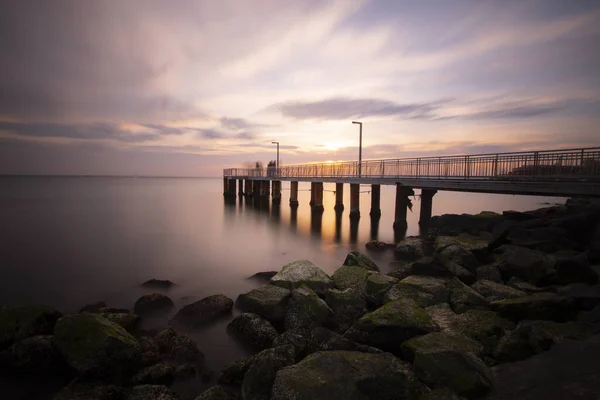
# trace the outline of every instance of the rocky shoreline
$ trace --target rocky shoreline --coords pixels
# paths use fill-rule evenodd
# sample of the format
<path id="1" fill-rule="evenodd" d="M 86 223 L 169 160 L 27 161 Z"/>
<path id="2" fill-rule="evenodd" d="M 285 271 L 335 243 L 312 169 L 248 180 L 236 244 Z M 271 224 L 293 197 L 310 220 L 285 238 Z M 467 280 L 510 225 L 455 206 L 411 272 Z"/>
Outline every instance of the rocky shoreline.
<path id="1" fill-rule="evenodd" d="M 138 328 L 141 318 L 171 311 L 175 305 L 164 292 L 172 282 L 152 280 L 142 284 L 158 291 L 140 298 L 130 310 L 111 308 L 101 302 L 83 307 L 78 314 L 64 315 L 52 308 L 39 306 L 0 307 L 0 372 L 6 376 L 59 377 L 68 384 L 51 398 L 89 400 L 168 400 L 180 398 L 169 386 L 178 381 L 199 380 L 213 386 L 189 400 L 420 399 L 424 400 L 521 398 L 519 393 L 507 394 L 511 369 L 542 356 L 548 358 L 573 341 L 599 349 L 600 335 L 600 202 L 572 199 L 565 204 L 527 212 L 483 213 L 476 215 L 444 215 L 432 219 L 428 238 L 407 238 L 396 246 L 375 242 L 367 243 L 367 251 L 393 251 L 397 260 L 386 274 L 365 253 L 350 252 L 341 267 L 330 276 L 306 259 L 293 262 L 276 271 L 260 273 L 253 277 L 266 283 L 233 300 L 217 293 L 179 309 L 166 328 L 158 332 L 145 332 Z M 256 354 L 229 364 L 218 375 L 204 369 L 202 351 L 192 339 L 177 332 L 178 327 L 195 329 L 230 314 L 234 306 L 242 312 L 229 323 L 227 330 L 234 338 L 256 350 Z M 531 399 L 532 387 L 523 386 Z"/>

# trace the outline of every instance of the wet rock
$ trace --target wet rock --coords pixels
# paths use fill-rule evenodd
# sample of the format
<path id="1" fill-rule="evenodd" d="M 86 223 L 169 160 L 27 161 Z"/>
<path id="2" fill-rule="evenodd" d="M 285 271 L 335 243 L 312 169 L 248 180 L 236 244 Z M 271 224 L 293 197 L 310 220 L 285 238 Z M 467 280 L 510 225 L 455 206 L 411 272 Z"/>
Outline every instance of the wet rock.
<path id="1" fill-rule="evenodd" d="M 276 347 L 290 345 L 294 347 L 295 351 L 295 357 L 296 361 L 302 360 L 306 354 L 308 343 L 308 338 L 302 333 L 306 332 L 286 331 L 273 341 L 273 347 Z"/>
<path id="2" fill-rule="evenodd" d="M 252 364 L 243 378 L 242 387 L 242 398 L 246 400 L 256 400 L 269 399 L 274 380 L 277 372 L 283 368 L 295 364 L 295 352 L 293 346 L 284 346 L 265 350 L 255 355 Z"/>
<path id="3" fill-rule="evenodd" d="M 450 292 L 447 279 L 412 275 L 399 282 L 385 293 L 384 298 L 385 303 L 397 300 L 401 298 L 408 298 L 414 300 L 419 306 L 424 307 L 440 303 L 447 302 L 449 298 Z"/>
<path id="4" fill-rule="evenodd" d="M 161 293 L 156 292 L 140 297 L 135 303 L 134 308 L 134 312 L 139 315 L 144 315 L 164 313 L 169 311 L 174 305 L 173 301 L 167 296 Z"/>
<path id="5" fill-rule="evenodd" d="M 333 326 L 334 313 L 324 300 L 318 297 L 316 293 L 307 287 L 301 287 L 293 290 L 290 300 L 288 303 L 284 320 L 284 325 L 287 330 L 306 330 L 308 331 L 317 326 L 325 325 L 326 326 Z"/>
<path id="6" fill-rule="evenodd" d="M 436 259 L 438 259 L 441 265 L 450 273 L 450 277 L 454 276 L 462 282 L 468 285 L 473 284 L 476 280 L 475 275 L 465 268 L 454 262 L 447 259 L 444 255 L 440 254 L 436 254 Z"/>
<path id="7" fill-rule="evenodd" d="M 590 263 L 586 254 L 584 253 L 580 253 L 575 255 L 567 254 L 562 255 L 558 254 L 554 256 L 556 260 L 556 274 L 550 283 L 564 285 L 571 283 L 585 283 L 593 285 L 598 283 L 598 275 L 591 267 Z"/>
<path id="8" fill-rule="evenodd" d="M 404 341 L 416 336 L 425 334 L 439 329 L 438 325 L 434 323 L 425 310 L 417 305 L 414 301 L 406 298 L 400 298 L 400 299 L 390 302 L 373 312 L 366 314 L 355 323 L 344 335 L 348 339 L 382 349 L 383 350 L 398 353 L 400 344 Z"/>
<path id="9" fill-rule="evenodd" d="M 171 321 L 172 324 L 180 324 L 191 327 L 197 327 L 212 321 L 222 316 L 230 313 L 233 306 L 233 301 L 227 297 L 219 294 L 206 297 L 200 300 L 185 306 L 178 311 Z"/>
<path id="10" fill-rule="evenodd" d="M 63 315 L 53 308 L 41 306 L 14 306 L 6 307 L 2 306 L 0 309 L 0 350 L 4 349 L 11 345 L 13 342 L 34 336 L 43 335 L 52 335 L 56 321 Z"/>
<path id="11" fill-rule="evenodd" d="M 600 332 L 600 327 L 594 324 L 579 322 L 574 322 L 558 323 L 550 321 L 522 321 L 513 331 L 501 338 L 494 352 L 494 356 L 497 360 L 505 362 L 510 361 L 519 361 L 548 350 L 555 344 L 565 339 L 574 339 L 581 340 L 591 336 Z"/>
<path id="12" fill-rule="evenodd" d="M 127 395 L 126 389 L 113 385 L 101 385 L 94 383 L 82 382 L 78 379 L 72 382 L 56 394 L 53 398 L 53 400 L 125 400 Z"/>
<path id="13" fill-rule="evenodd" d="M 347 351 L 330 351 L 313 353 L 300 362 L 292 366 L 281 369 L 276 376 L 271 393 L 271 400 L 287 400 L 300 399 L 323 400 L 339 399 L 350 400 L 377 399 L 392 399 L 405 400 L 418 398 L 426 389 L 414 376 L 409 365 L 390 354 L 375 354 Z"/>
<path id="14" fill-rule="evenodd" d="M 560 250 L 566 249 L 570 249 L 574 247 L 574 243 L 567 238 L 567 233 L 564 229 L 548 226 L 544 226 L 540 227 L 527 229 L 523 227 L 514 227 L 507 236 L 507 242 L 516 245 L 534 250 L 541 251 L 545 253 L 553 253 Z"/>
<path id="15" fill-rule="evenodd" d="M 298 260 L 285 265 L 280 272 L 271 279 L 271 284 L 291 290 L 304 285 L 319 294 L 324 293 L 328 289 L 333 287 L 333 283 L 330 277 L 323 271 L 308 260 Z"/>
<path id="16" fill-rule="evenodd" d="M 529 294 L 544 292 L 547 290 L 531 284 L 520 279 L 516 277 L 511 277 L 506 285 L 525 292 Z"/>
<path id="17" fill-rule="evenodd" d="M 480 263 L 473 253 L 461 245 L 457 244 L 450 244 L 439 248 L 439 254 L 448 260 L 466 269 L 472 274 L 476 274 L 477 268 L 481 265 Z M 487 249 L 487 241 L 479 240 L 482 244 L 482 252 Z"/>
<path id="18" fill-rule="evenodd" d="M 258 272 L 249 277 L 248 279 L 252 279 L 256 280 L 265 281 L 267 284 L 270 280 L 270 279 L 278 273 L 277 271 L 261 271 L 263 272 Z"/>
<path id="19" fill-rule="evenodd" d="M 395 246 L 392 244 L 387 244 L 387 243 L 375 240 L 373 240 L 366 243 L 365 247 L 369 250 L 377 252 L 381 252 L 387 250 L 388 248 L 392 248 Z"/>
<path id="20" fill-rule="evenodd" d="M 383 304 L 384 300 L 385 293 L 393 286 L 398 283 L 398 279 L 392 277 L 387 275 L 383 275 L 378 273 L 373 273 L 368 276 L 366 281 L 364 290 L 366 299 L 369 304 L 379 307 Z"/>
<path id="21" fill-rule="evenodd" d="M 100 312 L 100 309 L 108 307 L 107 306 L 107 305 L 104 301 L 100 301 L 95 303 L 89 304 L 83 307 L 79 310 L 79 313 L 89 312 L 92 313 L 96 313 Z"/>
<path id="22" fill-rule="evenodd" d="M 334 272 L 331 278 L 336 288 L 341 290 L 350 289 L 357 292 L 362 293 L 368 276 L 370 275 L 369 270 L 358 266 L 343 266 Z"/>
<path id="23" fill-rule="evenodd" d="M 165 354 L 171 354 L 175 338 L 178 336 L 176 331 L 172 328 L 168 328 L 159 332 L 154 339 L 154 341 L 157 347 L 159 352 Z"/>
<path id="24" fill-rule="evenodd" d="M 326 328 L 318 327 L 310 332 L 307 343 L 307 354 L 311 354 L 318 351 L 334 351 L 338 350 L 361 351 L 371 353 L 380 353 L 383 351 L 372 347 L 359 344 L 346 338 L 341 335 Z"/>
<path id="25" fill-rule="evenodd" d="M 283 320 L 287 303 L 290 296 L 291 292 L 287 289 L 272 285 L 267 285 L 254 289 L 247 293 L 239 295 L 235 303 L 239 309 L 245 312 L 255 313 L 264 317 L 272 321 L 278 321 Z"/>
<path id="26" fill-rule="evenodd" d="M 575 319 L 577 310 L 574 303 L 573 299 L 556 295 L 552 293 L 537 293 L 519 298 L 492 302 L 492 308 L 502 316 L 513 321 L 518 321 L 528 319 L 534 319 L 551 320 L 557 322 L 563 322 Z"/>
<path id="27" fill-rule="evenodd" d="M 366 255 L 359 252 L 356 251 L 348 253 L 343 265 L 360 267 L 370 271 L 380 272 L 380 269 L 375 262 Z"/>
<path id="28" fill-rule="evenodd" d="M 475 215 L 464 214 L 460 215 L 452 214 L 445 214 L 441 216 L 435 216 L 430 219 L 430 229 L 436 231 L 439 236 L 457 236 L 461 234 L 466 234 L 478 237 L 480 232 L 491 232 L 495 226 L 504 221 L 504 217 L 496 213 L 486 211 Z"/>
<path id="29" fill-rule="evenodd" d="M 228 391 L 220 386 L 213 386 L 205 391 L 194 400 L 236 400 L 237 396 L 233 393 Z"/>
<path id="30" fill-rule="evenodd" d="M 466 336 L 457 333 L 437 332 L 434 332 L 405 341 L 401 346 L 403 358 L 412 362 L 415 358 L 417 354 L 432 351 L 459 351 L 471 353 L 479 357 L 483 355 L 484 348 L 482 344 Z"/>
<path id="31" fill-rule="evenodd" d="M 557 294 L 566 297 L 573 299 L 578 309 L 585 310 L 591 310 L 599 304 L 600 304 L 600 285 L 596 285 L 592 286 L 581 283 L 574 283 L 576 284 L 571 284 L 558 289 Z"/>
<path id="32" fill-rule="evenodd" d="M 476 271 L 476 276 L 477 280 L 485 280 L 492 281 L 498 283 L 503 284 L 502 276 L 497 266 L 495 265 L 483 265 L 485 266 L 478 267 Z"/>
<path id="33" fill-rule="evenodd" d="M 141 364 L 141 347 L 134 337 L 129 334 L 125 329 L 96 314 L 85 313 L 67 316 L 60 319 L 55 325 L 55 342 L 63 355 L 71 366 L 82 375 L 88 375 L 98 377 L 108 377 L 119 379 L 136 370 Z"/>
<path id="34" fill-rule="evenodd" d="M 204 359 L 204 354 L 199 349 L 196 343 L 190 337 L 183 335 L 178 335 L 172 339 L 171 350 L 167 357 L 179 363 L 191 363 L 200 364 Z"/>
<path id="35" fill-rule="evenodd" d="M 150 279 L 142 284 L 143 287 L 155 289 L 160 289 L 165 290 L 170 288 L 175 285 L 174 283 L 169 280 Z"/>
<path id="36" fill-rule="evenodd" d="M 486 280 L 478 280 L 472 287 L 489 301 L 495 301 L 508 299 L 522 297 L 527 295 L 525 291 L 518 290 L 509 286 Z"/>
<path id="37" fill-rule="evenodd" d="M 13 344 L 9 349 L 2 353 L 0 357 L 12 371 L 45 376 L 46 375 L 67 375 L 72 372 L 54 341 L 54 336 L 48 335 L 41 335 L 24 339 Z"/>
<path id="38" fill-rule="evenodd" d="M 122 327 L 130 333 L 135 331 L 138 327 L 141 318 L 137 315 L 129 313 L 101 313 L 100 315 L 110 321 Z"/>
<path id="39" fill-rule="evenodd" d="M 342 332 L 348 329 L 353 323 L 367 312 L 367 306 L 365 298 L 362 292 L 356 291 L 349 288 L 344 290 L 331 289 L 326 292 L 324 300 L 333 312 L 333 319 L 337 326 L 338 330 Z"/>
<path id="40" fill-rule="evenodd" d="M 138 385 L 140 386 L 135 386 L 130 390 L 126 400 L 178 400 L 179 396 L 174 392 L 165 386 L 159 385 Z"/>
<path id="41" fill-rule="evenodd" d="M 425 254 L 422 241 L 420 237 L 407 237 L 400 243 L 396 247 L 394 251 L 395 257 L 401 260 L 413 261 L 423 257 Z"/>
<path id="42" fill-rule="evenodd" d="M 434 249 L 439 252 L 443 251 L 446 248 L 452 246 L 457 246 L 470 253 L 476 258 L 474 259 L 469 255 L 460 250 L 457 255 L 459 258 L 453 261 L 458 263 L 470 270 L 469 266 L 461 264 L 460 259 L 464 260 L 468 264 L 474 264 L 479 262 L 477 260 L 482 258 L 488 253 L 488 241 L 481 237 L 462 234 L 458 236 L 448 236 L 438 235 L 435 240 Z"/>
<path id="43" fill-rule="evenodd" d="M 143 336 L 138 339 L 139 344 L 140 343 L 142 354 L 142 366 L 149 366 L 159 362 L 161 357 L 159 349 L 154 338 Z"/>
<path id="44" fill-rule="evenodd" d="M 252 365 L 255 359 L 256 355 L 247 357 L 231 362 L 224 367 L 220 374 L 218 378 L 218 383 L 235 387 L 241 387 L 244 377 Z"/>
<path id="45" fill-rule="evenodd" d="M 505 281 L 509 280 L 512 277 L 516 277 L 529 283 L 536 285 L 545 278 L 553 274 L 555 270 L 555 262 L 553 258 L 541 252 L 513 245 L 504 245 L 493 251 L 496 256 L 496 265 L 500 271 Z"/>
<path id="46" fill-rule="evenodd" d="M 461 313 L 473 308 L 480 309 L 488 309 L 489 303 L 483 296 L 473 289 L 455 278 L 449 283 L 450 295 L 449 302 L 453 310 L 457 313 Z"/>
<path id="47" fill-rule="evenodd" d="M 276 330 L 269 321 L 256 314 L 248 313 L 243 313 L 232 320 L 228 325 L 227 329 L 235 335 L 241 341 L 257 349 L 265 349 L 271 347 L 278 334 Z"/>
<path id="48" fill-rule="evenodd" d="M 172 384 L 175 378 L 176 367 L 166 363 L 159 363 L 143 369 L 134 376 L 131 380 L 132 384 L 137 385 L 147 384 L 156 385 L 166 385 L 168 386 Z"/>

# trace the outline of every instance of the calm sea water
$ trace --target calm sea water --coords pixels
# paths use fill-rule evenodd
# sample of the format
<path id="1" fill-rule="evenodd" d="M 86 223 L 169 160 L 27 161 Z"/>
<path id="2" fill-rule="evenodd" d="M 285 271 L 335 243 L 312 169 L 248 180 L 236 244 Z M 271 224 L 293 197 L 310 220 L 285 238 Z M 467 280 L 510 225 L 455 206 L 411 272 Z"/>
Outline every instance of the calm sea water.
<path id="1" fill-rule="evenodd" d="M 169 279 L 178 285 L 167 293 L 179 307 L 206 296 L 221 293 L 233 298 L 261 284 L 245 278 L 259 271 L 276 270 L 288 262 L 299 259 L 308 259 L 330 273 L 340 266 L 348 252 L 357 249 L 363 251 L 365 243 L 373 238 L 393 243 L 394 187 L 382 187 L 381 196 L 382 215 L 378 225 L 371 223 L 369 186 L 361 187 L 361 219 L 357 225 L 351 225 L 349 218 L 349 187 L 345 186 L 346 210 L 337 220 L 334 210 L 334 184 L 325 184 L 324 212 L 321 218 L 311 218 L 309 184 L 300 183 L 299 208 L 295 214 L 288 207 L 289 183 L 284 182 L 282 206 L 257 208 L 238 200 L 234 205 L 225 204 L 222 194 L 222 179 L 213 178 L 10 177 L 0 178 L 0 304 L 43 304 L 53 306 L 65 313 L 74 312 L 87 303 L 105 300 L 110 306 L 132 308 L 137 298 L 148 292 L 139 285 L 150 278 Z M 439 192 L 434 198 L 433 214 L 536 209 L 547 203 L 565 202 L 559 198 Z M 217 370 L 230 361 L 245 355 L 246 351 L 225 333 L 228 320 L 224 319 L 209 327 L 189 333 L 206 355 L 208 366 Z M 419 200 L 415 198 L 413 212 L 409 214 L 408 236 L 418 234 Z M 392 258 L 389 253 L 371 255 L 385 271 Z M 145 321 L 148 328 L 165 326 L 166 319 Z"/>

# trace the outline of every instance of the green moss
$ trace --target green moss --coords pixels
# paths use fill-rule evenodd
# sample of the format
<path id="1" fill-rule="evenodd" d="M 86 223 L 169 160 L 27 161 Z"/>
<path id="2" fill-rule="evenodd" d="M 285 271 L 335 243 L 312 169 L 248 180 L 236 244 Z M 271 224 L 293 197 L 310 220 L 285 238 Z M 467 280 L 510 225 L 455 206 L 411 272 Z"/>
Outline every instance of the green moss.
<path id="1" fill-rule="evenodd" d="M 478 342 L 460 334 L 452 334 L 444 332 L 433 332 L 423 336 L 417 337 L 404 342 L 401 347 L 402 351 L 406 358 L 412 360 L 417 353 L 427 352 L 448 351 L 460 351 L 472 353 L 479 356 L 483 353 L 483 346 Z"/>
<path id="2" fill-rule="evenodd" d="M 433 329 L 437 327 L 428 314 L 423 308 L 419 307 L 417 303 L 409 299 L 402 298 L 395 301 L 388 303 L 376 310 L 363 316 L 358 322 L 362 330 L 374 329 L 378 327 L 385 326 L 427 327 Z"/>
<path id="3" fill-rule="evenodd" d="M 524 304 L 533 302 L 551 300 L 557 297 L 554 293 L 542 292 L 540 293 L 536 293 L 526 296 L 516 298 L 497 301 L 492 304 L 495 306 L 504 306 L 509 305 Z"/>
<path id="4" fill-rule="evenodd" d="M 344 265 L 351 266 L 356 266 L 372 271 L 379 272 L 380 270 L 376 263 L 364 254 L 356 251 L 349 253 L 344 261 Z"/>
<path id="5" fill-rule="evenodd" d="M 348 289 L 348 288 L 357 291 L 363 291 L 367 278 L 369 274 L 369 271 L 359 266 L 349 266 L 345 265 L 335 271 L 332 277 L 335 287 L 341 290 Z"/>

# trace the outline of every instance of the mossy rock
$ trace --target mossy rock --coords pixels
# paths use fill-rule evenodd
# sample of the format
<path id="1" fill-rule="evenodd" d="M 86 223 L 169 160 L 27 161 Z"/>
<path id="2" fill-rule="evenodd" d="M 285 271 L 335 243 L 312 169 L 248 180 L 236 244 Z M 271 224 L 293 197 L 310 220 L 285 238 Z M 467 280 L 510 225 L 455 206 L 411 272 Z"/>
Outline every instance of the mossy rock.
<path id="1" fill-rule="evenodd" d="M 195 400 L 236 400 L 237 396 L 233 393 L 227 390 L 220 386 L 213 386 L 205 391 L 195 398 Z"/>
<path id="2" fill-rule="evenodd" d="M 295 365 L 281 369 L 277 374 L 271 393 L 271 400 L 289 400 L 300 399 L 323 400 L 339 399 L 350 400 L 381 399 L 415 399 L 427 390 L 414 376 L 408 364 L 387 353 L 376 354 L 348 351 L 328 351 L 313 353 Z"/>
<path id="3" fill-rule="evenodd" d="M 141 319 L 138 315 L 129 313 L 102 313 L 101 316 L 114 323 L 121 326 L 129 332 L 132 333 L 136 331 L 139 325 Z"/>
<path id="4" fill-rule="evenodd" d="M 539 319 L 544 320 L 551 320 L 557 322 L 563 322 L 575 319 L 577 311 L 576 307 L 572 298 L 563 297 L 552 293 L 546 293 L 542 292 L 518 298 L 498 301 L 492 303 L 492 308 L 502 316 L 511 320 L 516 321 L 530 319 L 535 320 Z"/>
<path id="5" fill-rule="evenodd" d="M 403 357 L 409 361 L 413 361 L 418 353 L 434 351 L 459 351 L 471 353 L 479 357 L 483 355 L 484 348 L 482 344 L 461 334 L 442 332 L 434 332 L 405 341 L 401 346 Z"/>
<path id="6" fill-rule="evenodd" d="M 81 374 L 100 377 L 108 377 L 119 379 L 136 370 L 141 365 L 141 347 L 134 337 L 129 334 L 124 328 L 111 322 L 99 315 L 85 313 L 63 317 L 56 323 L 55 332 L 56 343 L 70 365 Z"/>
<path id="7" fill-rule="evenodd" d="M 521 297 L 528 295 L 526 292 L 519 290 L 506 285 L 487 280 L 480 280 L 473 284 L 472 288 L 482 295 L 489 301 L 495 301 Z"/>
<path id="8" fill-rule="evenodd" d="M 7 350 L 2 354 L 0 354 L 0 358 L 4 358 L 10 370 L 22 373 L 36 374 L 43 376 L 53 375 L 64 376 L 72 375 L 73 373 L 54 341 L 54 336 L 48 335 L 41 335 L 24 339 L 15 343 Z"/>
<path id="9" fill-rule="evenodd" d="M 333 273 L 332 278 L 335 288 L 342 290 L 349 289 L 361 293 L 363 292 L 366 281 L 370 273 L 368 270 L 358 266 L 346 266 L 346 265 L 339 268 Z"/>
<path id="10" fill-rule="evenodd" d="M 9 307 L 0 307 L 0 350 L 8 347 L 15 341 L 38 335 L 52 335 L 56 321 L 63 315 L 52 307 L 38 306 L 11 306 Z"/>
<path id="11" fill-rule="evenodd" d="M 447 388 L 441 388 L 432 391 L 421 396 L 418 400 L 464 400 L 464 397 L 459 396 L 456 394 L 451 389 Z"/>
<path id="12" fill-rule="evenodd" d="M 135 302 L 134 307 L 134 313 L 141 315 L 148 315 L 166 313 L 171 310 L 174 306 L 173 301 L 167 296 L 159 292 L 155 292 L 142 296 Z"/>
<path id="13" fill-rule="evenodd" d="M 482 257 L 488 252 L 489 241 L 479 236 L 475 236 L 463 234 L 456 236 L 451 236 L 437 235 L 433 248 L 437 251 L 441 251 L 450 246 L 456 245 L 478 257 Z"/>
<path id="14" fill-rule="evenodd" d="M 399 282 L 387 291 L 384 296 L 384 302 L 388 302 L 397 300 L 401 298 L 408 298 L 413 300 L 422 307 L 426 307 L 440 303 L 447 302 L 449 297 L 450 292 L 448 288 L 448 279 L 423 276 L 412 275 Z"/>
<path id="15" fill-rule="evenodd" d="M 143 369 L 139 372 L 131 379 L 131 383 L 135 385 L 149 384 L 154 385 L 166 385 L 168 386 L 172 384 L 175 378 L 176 368 L 175 366 L 167 363 L 161 362 Z"/>
<path id="16" fill-rule="evenodd" d="M 244 377 L 252 365 L 255 359 L 255 355 L 233 361 L 227 364 L 223 369 L 220 374 L 218 378 L 218 383 L 234 387 L 241 387 Z"/>
<path id="17" fill-rule="evenodd" d="M 600 285 L 589 285 L 581 283 L 575 283 L 562 287 L 557 290 L 557 294 L 566 297 L 572 298 L 578 309 L 590 311 L 600 303 Z"/>
<path id="18" fill-rule="evenodd" d="M 333 287 L 333 282 L 327 274 L 308 260 L 299 260 L 284 265 L 280 272 L 271 278 L 271 284 L 291 290 L 298 288 L 303 285 L 308 287 L 317 293 L 322 294 L 328 289 Z"/>
<path id="19" fill-rule="evenodd" d="M 398 354 L 400 351 L 400 346 L 402 342 L 416 336 L 439 330 L 438 325 L 434 323 L 425 310 L 417 305 L 413 300 L 402 298 L 401 299 L 388 303 L 373 312 L 366 314 L 361 318 L 346 332 L 344 336 L 351 340 L 369 345 L 380 349 Z"/>
<path id="20" fill-rule="evenodd" d="M 180 398 L 177 394 L 167 387 L 162 385 L 138 385 L 131 388 L 125 400 L 177 400 Z"/>
<path id="21" fill-rule="evenodd" d="M 294 347 L 295 351 L 295 357 L 297 361 L 301 360 L 306 355 L 308 340 L 305 330 L 304 332 L 289 331 L 285 331 L 273 341 L 273 347 L 276 347 L 290 345 Z"/>
<path id="22" fill-rule="evenodd" d="M 324 300 L 318 297 L 316 293 L 306 286 L 304 286 L 292 291 L 291 297 L 286 309 L 286 313 L 284 319 L 284 325 L 287 330 L 306 330 L 308 331 L 317 326 L 334 326 L 334 313 Z"/>
<path id="23" fill-rule="evenodd" d="M 485 280 L 492 281 L 498 283 L 503 284 L 502 276 L 497 266 L 492 264 L 488 265 L 485 265 L 477 268 L 476 272 L 476 276 L 477 280 Z"/>
<path id="24" fill-rule="evenodd" d="M 516 277 L 513 277 L 508 280 L 507 285 L 516 289 L 528 293 L 526 294 L 531 294 L 545 292 L 547 291 L 547 289 L 536 286 L 522 280 Z"/>
<path id="25" fill-rule="evenodd" d="M 250 400 L 258 400 L 269 399 L 269 397 L 277 372 L 283 368 L 295 364 L 295 350 L 293 346 L 283 346 L 264 350 L 254 356 L 252 364 L 245 375 L 243 379 L 241 390 L 243 399 Z"/>
<path id="26" fill-rule="evenodd" d="M 248 313 L 244 313 L 234 318 L 228 325 L 227 329 L 239 340 L 252 347 L 260 350 L 268 348 L 272 346 L 274 340 L 278 337 L 278 333 L 269 321 L 256 314 Z"/>
<path id="27" fill-rule="evenodd" d="M 377 273 L 371 273 L 367 278 L 364 290 L 367 302 L 372 305 L 380 306 L 383 304 L 385 293 L 393 286 L 398 283 L 398 279 L 394 278 L 390 276 Z"/>
<path id="28" fill-rule="evenodd" d="M 338 350 L 361 351 L 371 353 L 381 353 L 381 350 L 368 346 L 360 344 L 348 339 L 337 333 L 326 328 L 321 327 L 317 327 L 310 332 L 307 343 L 306 352 L 309 354 L 320 351 L 334 351 Z"/>
<path id="29" fill-rule="evenodd" d="M 499 268 L 504 280 L 507 281 L 512 277 L 517 277 L 531 284 L 536 285 L 555 273 L 555 266 L 556 262 L 554 258 L 542 252 L 513 245 L 504 245 L 493 251 L 496 258 L 495 265 Z"/>
<path id="30" fill-rule="evenodd" d="M 360 293 L 349 288 L 344 290 L 330 289 L 325 294 L 324 300 L 334 313 L 333 318 L 337 325 L 338 330 L 342 332 L 346 330 L 357 320 L 367 312 L 367 306 L 365 297 Z"/>
<path id="31" fill-rule="evenodd" d="M 370 271 L 379 272 L 380 269 L 375 262 L 366 255 L 356 251 L 348 253 L 348 254 L 343 264 L 349 266 L 357 266 L 365 269 Z"/>
<path id="32" fill-rule="evenodd" d="M 231 312 L 234 302 L 229 298 L 223 295 L 219 294 L 217 295 L 212 295 L 187 305 L 180 309 L 171 320 L 170 323 L 176 325 L 182 325 L 193 328 L 198 327 L 215 320 Z"/>
<path id="33" fill-rule="evenodd" d="M 489 306 L 489 302 L 480 294 L 472 288 L 466 285 L 455 277 L 449 284 L 450 292 L 450 304 L 453 310 L 458 313 L 464 312 L 470 309 L 487 309 Z"/>
<path id="34" fill-rule="evenodd" d="M 61 390 L 53 397 L 53 400 L 127 400 L 127 392 L 124 388 L 114 385 L 104 385 L 91 382 L 83 382 L 78 379 L 76 379 Z"/>
<path id="35" fill-rule="evenodd" d="M 283 320 L 285 314 L 286 306 L 291 294 L 290 290 L 280 287 L 272 285 L 264 285 L 264 286 L 254 289 L 247 293 L 239 295 L 236 302 L 237 307 L 244 312 L 254 313 L 262 316 L 272 321 L 279 321 Z"/>
<path id="36" fill-rule="evenodd" d="M 463 245 L 458 243 L 450 243 L 437 247 L 439 254 L 449 260 L 461 266 L 475 275 L 477 269 L 481 264 L 473 253 Z M 479 249 L 482 254 L 487 250 L 487 241 L 479 241 L 484 243 L 484 246 Z M 435 241 L 437 246 L 437 241 L 440 237 Z M 453 239 L 460 237 L 452 237 Z"/>

